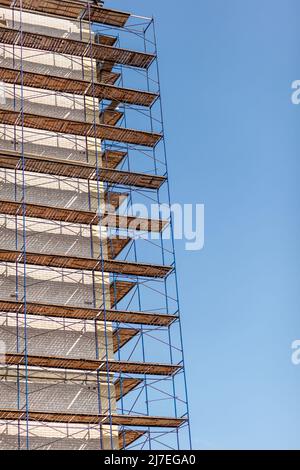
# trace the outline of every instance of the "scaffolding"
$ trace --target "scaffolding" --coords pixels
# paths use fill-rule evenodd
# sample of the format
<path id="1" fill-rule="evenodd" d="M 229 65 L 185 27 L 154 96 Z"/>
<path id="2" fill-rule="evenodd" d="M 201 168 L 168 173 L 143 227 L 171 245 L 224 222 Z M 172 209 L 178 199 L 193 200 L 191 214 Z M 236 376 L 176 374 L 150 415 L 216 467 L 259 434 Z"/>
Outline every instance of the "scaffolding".
<path id="1" fill-rule="evenodd" d="M 0 365 L 0 449 L 98 450 L 107 449 L 190 449 L 191 442 L 174 247 L 172 217 L 161 208 L 170 206 L 170 201 L 154 20 L 106 8 L 87 0 L 0 0 L 0 99 L 0 343 L 6 347 Z M 146 208 L 147 215 L 139 213 L 141 207 Z"/>

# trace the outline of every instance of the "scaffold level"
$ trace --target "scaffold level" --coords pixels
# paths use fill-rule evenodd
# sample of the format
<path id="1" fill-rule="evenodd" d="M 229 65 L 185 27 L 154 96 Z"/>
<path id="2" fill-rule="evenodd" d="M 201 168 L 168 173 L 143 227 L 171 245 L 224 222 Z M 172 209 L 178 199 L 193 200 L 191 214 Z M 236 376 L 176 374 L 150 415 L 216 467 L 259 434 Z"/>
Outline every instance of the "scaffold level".
<path id="1" fill-rule="evenodd" d="M 93 85 L 88 81 L 59 76 L 50 76 L 46 74 L 36 73 L 24 70 L 22 76 L 19 69 L 4 67 L 0 65 L 0 80 L 8 83 L 21 85 L 23 82 L 24 86 L 41 89 L 92 97 L 94 96 L 101 100 L 105 99 L 115 101 L 115 102 L 147 107 L 153 105 L 159 94 L 136 90 L 123 88 L 101 83 L 96 83 Z"/>
<path id="2" fill-rule="evenodd" d="M 158 313 L 140 312 L 124 311 L 105 309 L 93 309 L 73 307 L 53 304 L 46 304 L 27 302 L 26 309 L 26 314 L 31 315 L 44 317 L 65 318 L 80 320 L 95 320 L 104 322 L 105 321 L 119 323 L 123 323 L 147 325 L 166 327 L 170 325 L 177 320 L 177 316 L 169 314 L 165 315 Z M 25 314 L 24 303 L 12 301 L 0 300 L 0 306 L 1 312 L 11 312 L 19 314 Z"/>
<path id="3" fill-rule="evenodd" d="M 118 64 L 147 69 L 156 57 L 152 54 L 148 54 L 114 47 L 110 45 L 91 43 L 87 41 L 81 41 L 64 38 L 55 37 L 23 31 L 21 37 L 18 29 L 14 29 L 3 26 L 0 26 L 0 43 L 19 46 L 56 53 L 95 59 L 99 61 L 105 61 L 114 64 Z"/>
<path id="4" fill-rule="evenodd" d="M 19 264 L 25 262 L 30 265 L 36 265 L 57 268 L 62 268 L 78 270 L 95 271 L 127 275 L 160 278 L 164 278 L 172 271 L 172 267 L 166 266 L 161 266 L 142 263 L 134 263 L 125 261 L 102 259 L 89 259 L 76 257 L 55 255 L 53 254 L 45 254 L 26 252 L 26 257 L 24 256 L 22 251 L 4 250 L 0 249 L 0 262 L 14 263 L 18 262 Z"/>
<path id="5" fill-rule="evenodd" d="M 18 111 L 4 109 L 0 107 L 0 123 L 8 125 L 17 126 L 23 125 L 28 128 L 52 132 L 61 133 L 106 140 L 130 144 L 138 146 L 155 147 L 162 137 L 161 134 L 131 129 L 116 127 L 112 125 L 99 124 L 95 124 L 83 121 L 61 119 L 40 114 L 22 113 Z"/>
<path id="6" fill-rule="evenodd" d="M 102 226 L 109 226 L 119 228 L 133 228 L 138 231 L 161 232 L 168 222 L 164 220 L 147 219 L 131 216 L 124 216 L 113 213 L 108 213 L 106 212 L 100 215 L 93 211 L 79 211 L 57 207 L 42 206 L 34 204 L 26 204 L 25 208 L 21 202 L 6 201 L 0 200 L 0 214 L 19 216 L 25 215 L 27 217 L 80 224 L 93 225 L 98 226 L 101 220 Z M 113 206 L 117 206 L 118 201 L 111 199 L 109 203 Z"/>
<path id="7" fill-rule="evenodd" d="M 187 449 L 191 447 L 191 440 L 174 244 L 160 89 L 155 27 L 153 19 L 111 9 L 89 0 L 0 0 L 0 349 L 0 450 L 66 450 Z"/>
<path id="8" fill-rule="evenodd" d="M 2 168 L 17 170 L 21 167 L 24 157 L 25 161 L 25 171 L 36 173 L 46 174 L 71 178 L 88 179 L 95 181 L 99 178 L 102 181 L 116 185 L 127 186 L 132 186 L 142 188 L 155 190 L 160 188 L 162 184 L 166 181 L 165 177 L 157 175 L 151 175 L 126 171 L 113 170 L 109 168 L 98 168 L 93 165 L 71 161 L 63 161 L 53 158 L 46 157 L 41 157 L 33 155 L 25 155 L 23 156 L 19 153 L 8 150 L 4 151 L 0 149 L 0 164 Z"/>
<path id="9" fill-rule="evenodd" d="M 19 9 L 21 5 L 24 10 L 27 10 L 52 15 L 56 17 L 59 16 L 72 19 L 74 20 L 79 19 L 96 22 L 111 26 L 120 27 L 124 27 L 131 14 L 106 8 L 101 8 L 97 5 L 91 2 L 88 12 L 86 7 L 87 3 L 80 0 L 16 0 L 15 2 L 11 0 L 1 0 L 0 5 L 8 8 L 14 6 L 14 8 Z"/>
<path id="10" fill-rule="evenodd" d="M 180 365 L 172 365 L 155 363 L 137 362 L 139 363 L 132 362 L 88 360 L 54 357 L 34 356 L 19 354 L 14 354 L 6 353 L 5 362 L 8 366 L 25 366 L 41 368 L 88 371 L 105 371 L 108 365 L 109 367 L 109 372 L 143 375 L 144 374 L 155 375 L 172 376 L 181 369 Z"/>

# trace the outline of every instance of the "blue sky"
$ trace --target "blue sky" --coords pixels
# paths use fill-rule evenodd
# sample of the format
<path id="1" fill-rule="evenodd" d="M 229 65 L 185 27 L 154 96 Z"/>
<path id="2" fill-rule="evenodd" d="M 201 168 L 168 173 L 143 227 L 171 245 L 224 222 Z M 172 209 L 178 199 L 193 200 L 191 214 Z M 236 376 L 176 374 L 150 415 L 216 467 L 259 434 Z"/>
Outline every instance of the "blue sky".
<path id="1" fill-rule="evenodd" d="M 300 78 L 300 4 L 298 0 L 186 0 L 182 2 L 171 0 L 107 0 L 106 5 L 113 8 L 133 11 L 137 14 L 156 17 L 172 197 L 173 202 L 204 203 L 206 208 L 206 248 L 199 252 L 185 252 L 183 242 L 177 242 L 177 257 L 191 412 L 194 449 L 299 449 L 300 392 L 300 368 L 291 364 L 291 342 L 300 338 L 300 257 L 299 242 L 300 106 L 291 105 L 291 82 Z"/>

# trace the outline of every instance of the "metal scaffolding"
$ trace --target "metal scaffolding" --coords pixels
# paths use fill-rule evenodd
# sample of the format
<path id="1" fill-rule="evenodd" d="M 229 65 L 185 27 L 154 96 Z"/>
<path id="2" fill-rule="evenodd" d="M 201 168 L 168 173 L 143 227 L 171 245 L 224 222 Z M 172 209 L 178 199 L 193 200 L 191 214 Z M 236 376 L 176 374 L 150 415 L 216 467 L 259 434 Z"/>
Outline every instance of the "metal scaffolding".
<path id="1" fill-rule="evenodd" d="M 108 9 L 86 0 L 0 0 L 0 80 L 3 84 L 4 96 L 0 104 L 0 341 L 7 348 L 1 362 L 0 401 L 0 449 L 187 449 L 191 447 L 188 405 L 177 286 L 172 217 L 163 210 L 170 202 L 154 20 Z"/>

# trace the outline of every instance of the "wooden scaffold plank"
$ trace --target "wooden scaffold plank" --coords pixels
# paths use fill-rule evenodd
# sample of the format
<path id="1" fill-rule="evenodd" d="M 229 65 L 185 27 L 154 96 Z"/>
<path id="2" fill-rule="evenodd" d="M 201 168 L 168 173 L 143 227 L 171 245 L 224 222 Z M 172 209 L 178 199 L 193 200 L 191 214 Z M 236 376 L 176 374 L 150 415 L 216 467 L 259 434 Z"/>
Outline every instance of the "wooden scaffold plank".
<path id="1" fill-rule="evenodd" d="M 82 414 L 60 413 L 56 413 L 29 411 L 27 415 L 26 411 L 14 410 L 8 410 L 0 409 L 0 420 L 10 421 L 11 420 L 25 420 L 42 422 L 49 423 L 63 423 L 99 425 L 107 425 L 111 424 L 117 426 L 130 426 L 135 427 L 144 426 L 155 427 L 178 428 L 185 423 L 186 420 L 181 418 L 144 416 L 134 415 L 94 415 Z"/>
<path id="2" fill-rule="evenodd" d="M 19 127 L 22 126 L 33 129 L 41 130 L 45 130 L 53 133 L 75 135 L 95 138 L 117 142 L 154 148 L 159 143 L 162 138 L 162 134 L 131 129 L 102 124 L 95 124 L 82 121 L 69 120 L 60 118 L 29 113 L 24 113 L 0 107 L 0 123 Z"/>
<path id="3" fill-rule="evenodd" d="M 106 84 L 98 83 L 92 83 L 91 81 L 75 79 L 65 77 L 50 75 L 27 71 L 26 69 L 21 72 L 20 70 L 2 66 L 0 62 L 0 80 L 6 83 L 18 85 L 24 84 L 23 86 L 48 90 L 64 93 L 94 97 L 100 100 L 104 99 L 132 105 L 136 105 L 148 107 L 154 103 L 158 96 L 157 94 L 148 92 L 118 87 Z"/>
<path id="4" fill-rule="evenodd" d="M 161 232 L 169 222 L 165 220 L 149 219 L 145 219 L 132 216 L 124 216 L 113 213 L 107 213 L 107 212 L 100 216 L 91 211 L 80 211 L 76 210 L 25 203 L 25 210 L 22 202 L 17 202 L 4 200 L 0 200 L 0 214 L 19 216 L 23 216 L 40 219 L 87 225 L 98 225 L 123 229 L 129 229 L 138 231 L 157 232 Z M 111 198 L 107 203 L 116 208 L 116 203 Z"/>
<path id="5" fill-rule="evenodd" d="M 2 25 L 0 27 L 0 43 L 5 44 L 25 47 L 31 49 L 40 50 L 67 55 L 89 58 L 114 64 L 119 64 L 137 68 L 148 69 L 154 60 L 156 56 L 152 54 L 124 49 L 118 48 L 111 46 L 66 38 L 61 38 L 33 32 L 23 31 L 21 36 L 19 30 Z"/>
<path id="6" fill-rule="evenodd" d="M 181 370 L 183 366 L 179 365 L 152 363 L 134 362 L 122 361 L 117 361 L 107 360 L 109 361 L 93 360 L 77 359 L 61 357 L 37 356 L 29 355 L 25 357 L 24 354 L 14 354 L 7 352 L 2 359 L 3 363 L 2 366 L 25 366 L 26 364 L 30 367 L 57 369 L 74 370 L 95 372 L 96 371 L 103 372 L 145 375 L 143 374 L 162 376 L 172 376 Z"/>
<path id="7" fill-rule="evenodd" d="M 24 170 L 30 172 L 42 174 L 47 174 L 57 176 L 84 179 L 97 180 L 104 181 L 113 184 L 125 185 L 154 190 L 159 189 L 166 180 L 163 176 L 114 170 L 109 168 L 97 168 L 91 164 L 67 160 L 62 160 L 45 156 L 39 156 L 31 154 L 24 154 L 25 167 Z M 2 149 L 0 147 L 0 168 L 13 169 L 23 169 L 23 156 L 18 152 Z"/>
<path id="8" fill-rule="evenodd" d="M 87 21 L 91 21 L 115 27 L 124 27 L 130 17 L 130 13 L 119 11 L 112 9 L 105 8 L 95 4 L 90 4 L 89 8 L 79 0 L 22 0 L 22 8 L 23 10 L 65 18 L 74 19 L 74 20 L 79 19 Z M 13 3 L 12 0 L 0 0 L 0 5 L 9 9 L 13 5 L 15 9 L 20 9 L 20 0 L 15 0 Z"/>
<path id="9" fill-rule="evenodd" d="M 40 316 L 42 317 L 65 318 L 81 320 L 102 321 L 135 324 L 140 324 L 152 326 L 167 327 L 179 318 L 175 315 L 155 313 L 156 312 L 141 312 L 120 310 L 89 308 L 76 307 L 52 304 L 46 304 L 34 302 L 26 302 L 26 311 L 28 315 Z M 25 310 L 24 303 L 16 301 L 0 299 L 0 312 L 10 313 L 24 314 Z"/>
<path id="10" fill-rule="evenodd" d="M 104 272 L 129 276 L 139 276 L 149 278 L 156 278 L 165 279 L 172 271 L 172 267 L 168 266 L 148 264 L 144 263 L 137 263 L 126 261 L 106 259 L 100 260 L 100 259 L 76 257 L 39 253 L 26 252 L 26 262 L 28 265 L 70 269 L 88 271 Z M 17 263 L 24 264 L 25 259 L 22 251 L 12 250 L 0 249 L 0 262 Z"/>

